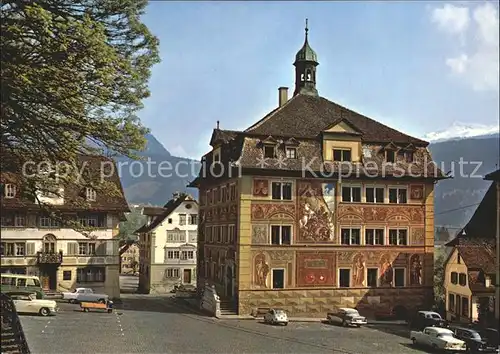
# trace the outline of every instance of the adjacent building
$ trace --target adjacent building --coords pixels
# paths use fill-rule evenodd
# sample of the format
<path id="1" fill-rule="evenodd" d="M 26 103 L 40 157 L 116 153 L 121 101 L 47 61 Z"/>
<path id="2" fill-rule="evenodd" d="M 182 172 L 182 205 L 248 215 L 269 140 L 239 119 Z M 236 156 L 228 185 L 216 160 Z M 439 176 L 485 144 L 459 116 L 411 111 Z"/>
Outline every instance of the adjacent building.
<path id="1" fill-rule="evenodd" d="M 490 324 L 494 323 L 495 305 L 495 287 L 498 270 L 498 260 L 496 252 L 496 227 L 498 210 L 497 187 L 493 182 L 470 220 L 454 240 L 451 241 L 446 245 L 453 248 L 445 264 L 446 316 L 449 321 L 468 323 L 479 321 Z"/>
<path id="2" fill-rule="evenodd" d="M 196 281 L 197 240 L 198 220 L 198 203 L 190 195 L 177 193 L 163 208 L 145 207 L 142 213 L 148 217 L 147 223 L 135 232 L 140 235 L 139 246 L 139 290 L 146 293 L 166 293 L 173 289 L 174 285 L 185 284 L 195 285 Z"/>
<path id="3" fill-rule="evenodd" d="M 16 173 L 2 171 L 1 175 L 1 249 L 1 272 L 36 275 L 40 277 L 43 288 L 47 291 L 65 291 L 78 287 L 90 287 L 107 294 L 111 297 L 119 297 L 119 270 L 118 241 L 115 237 L 118 233 L 118 223 L 124 219 L 124 213 L 129 211 L 117 173 L 109 177 L 109 182 L 114 183 L 119 193 L 108 194 L 105 190 L 97 191 L 90 187 L 81 188 L 74 186 L 61 187 L 58 194 L 39 195 L 38 198 L 68 221 L 75 221 L 84 227 L 94 229 L 90 234 L 82 233 L 60 223 L 43 212 L 39 205 L 25 196 Z M 99 169 L 113 162 L 105 157 L 95 156 L 81 156 L 80 162 L 99 174 Z M 88 203 L 75 203 L 78 198 L 84 199 Z"/>
<path id="4" fill-rule="evenodd" d="M 436 181 L 445 177 L 432 161 L 427 142 L 405 134 L 320 96 L 316 86 L 318 78 L 318 57 L 310 46 L 306 29 L 305 43 L 295 57 L 295 87 L 293 95 L 289 100 L 287 87 L 278 88 L 278 106 L 245 131 L 222 130 L 218 124 L 211 137 L 212 151 L 203 156 L 201 173 L 189 186 L 199 188 L 200 204 L 200 220 L 198 240 L 198 286 L 213 285 L 224 302 L 233 301 L 236 313 L 249 314 L 256 308 L 278 306 L 295 315 L 322 315 L 336 307 L 356 307 L 365 313 L 395 311 L 402 315 L 415 308 L 429 308 L 433 300 L 434 204 L 434 188 Z"/>
<path id="5" fill-rule="evenodd" d="M 129 245 L 123 246 L 127 248 L 121 252 L 121 274 L 125 274 L 134 275 L 139 272 L 139 246 L 135 243 Z"/>

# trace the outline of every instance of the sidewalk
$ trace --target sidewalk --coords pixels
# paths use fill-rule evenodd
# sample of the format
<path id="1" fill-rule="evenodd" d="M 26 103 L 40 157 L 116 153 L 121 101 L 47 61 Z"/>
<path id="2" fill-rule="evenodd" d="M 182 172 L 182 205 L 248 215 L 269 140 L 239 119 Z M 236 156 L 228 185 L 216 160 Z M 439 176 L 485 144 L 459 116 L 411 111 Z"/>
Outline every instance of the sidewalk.
<path id="1" fill-rule="evenodd" d="M 198 299 L 186 298 L 175 298 L 175 300 L 179 305 L 187 308 L 191 311 L 200 315 L 207 316 L 207 313 L 199 309 Z M 398 326 L 407 325 L 406 321 L 396 320 L 370 320 L 369 318 L 368 323 L 370 325 L 394 325 Z M 326 321 L 326 316 L 325 318 L 303 317 L 289 317 L 289 322 L 318 323 Z M 255 317 L 248 315 L 224 315 L 218 319 L 229 320 L 262 320 L 263 316 Z"/>

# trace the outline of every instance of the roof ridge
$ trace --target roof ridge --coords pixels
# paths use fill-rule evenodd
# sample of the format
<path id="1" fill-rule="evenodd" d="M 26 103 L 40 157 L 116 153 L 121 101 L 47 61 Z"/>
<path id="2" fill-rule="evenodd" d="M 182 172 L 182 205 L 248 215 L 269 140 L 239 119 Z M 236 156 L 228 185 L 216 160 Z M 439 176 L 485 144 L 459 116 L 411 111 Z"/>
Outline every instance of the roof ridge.
<path id="1" fill-rule="evenodd" d="M 301 95 L 300 93 L 296 95 L 295 95 L 281 106 L 278 107 L 271 111 L 266 115 L 258 121 L 248 128 L 243 131 L 244 132 L 249 132 L 257 128 L 268 120 L 273 117 L 273 115 L 279 112 L 297 97 Z"/>

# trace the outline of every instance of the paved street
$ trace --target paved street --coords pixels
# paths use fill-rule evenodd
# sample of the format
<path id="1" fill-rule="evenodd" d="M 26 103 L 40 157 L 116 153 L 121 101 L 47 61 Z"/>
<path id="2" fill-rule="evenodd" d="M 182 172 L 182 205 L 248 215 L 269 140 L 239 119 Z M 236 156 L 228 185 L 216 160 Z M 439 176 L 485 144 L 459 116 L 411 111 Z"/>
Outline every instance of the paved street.
<path id="1" fill-rule="evenodd" d="M 230 320 L 222 321 L 194 314 L 187 308 L 178 305 L 172 297 L 154 297 L 150 295 L 124 294 L 122 308 L 112 314 L 102 313 L 84 313 L 79 311 L 79 306 L 62 303 L 60 312 L 54 317 L 45 318 L 34 316 L 22 316 L 22 322 L 31 350 L 33 354 L 51 353 L 350 353 L 354 354 L 397 353 L 422 353 L 422 351 L 412 348 L 405 329 L 399 328 L 400 336 L 373 328 L 345 328 L 319 323 L 291 323 L 287 326 L 275 327 L 252 320 Z"/>

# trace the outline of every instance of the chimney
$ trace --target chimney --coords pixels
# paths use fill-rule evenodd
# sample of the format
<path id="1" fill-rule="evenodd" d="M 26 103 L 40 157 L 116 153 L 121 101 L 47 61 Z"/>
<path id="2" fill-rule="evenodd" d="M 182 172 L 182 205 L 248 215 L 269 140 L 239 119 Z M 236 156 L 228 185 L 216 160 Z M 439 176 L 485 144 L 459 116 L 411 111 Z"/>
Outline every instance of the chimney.
<path id="1" fill-rule="evenodd" d="M 288 100 L 288 87 L 279 87 L 278 92 L 279 90 L 279 107 L 282 107 Z"/>

